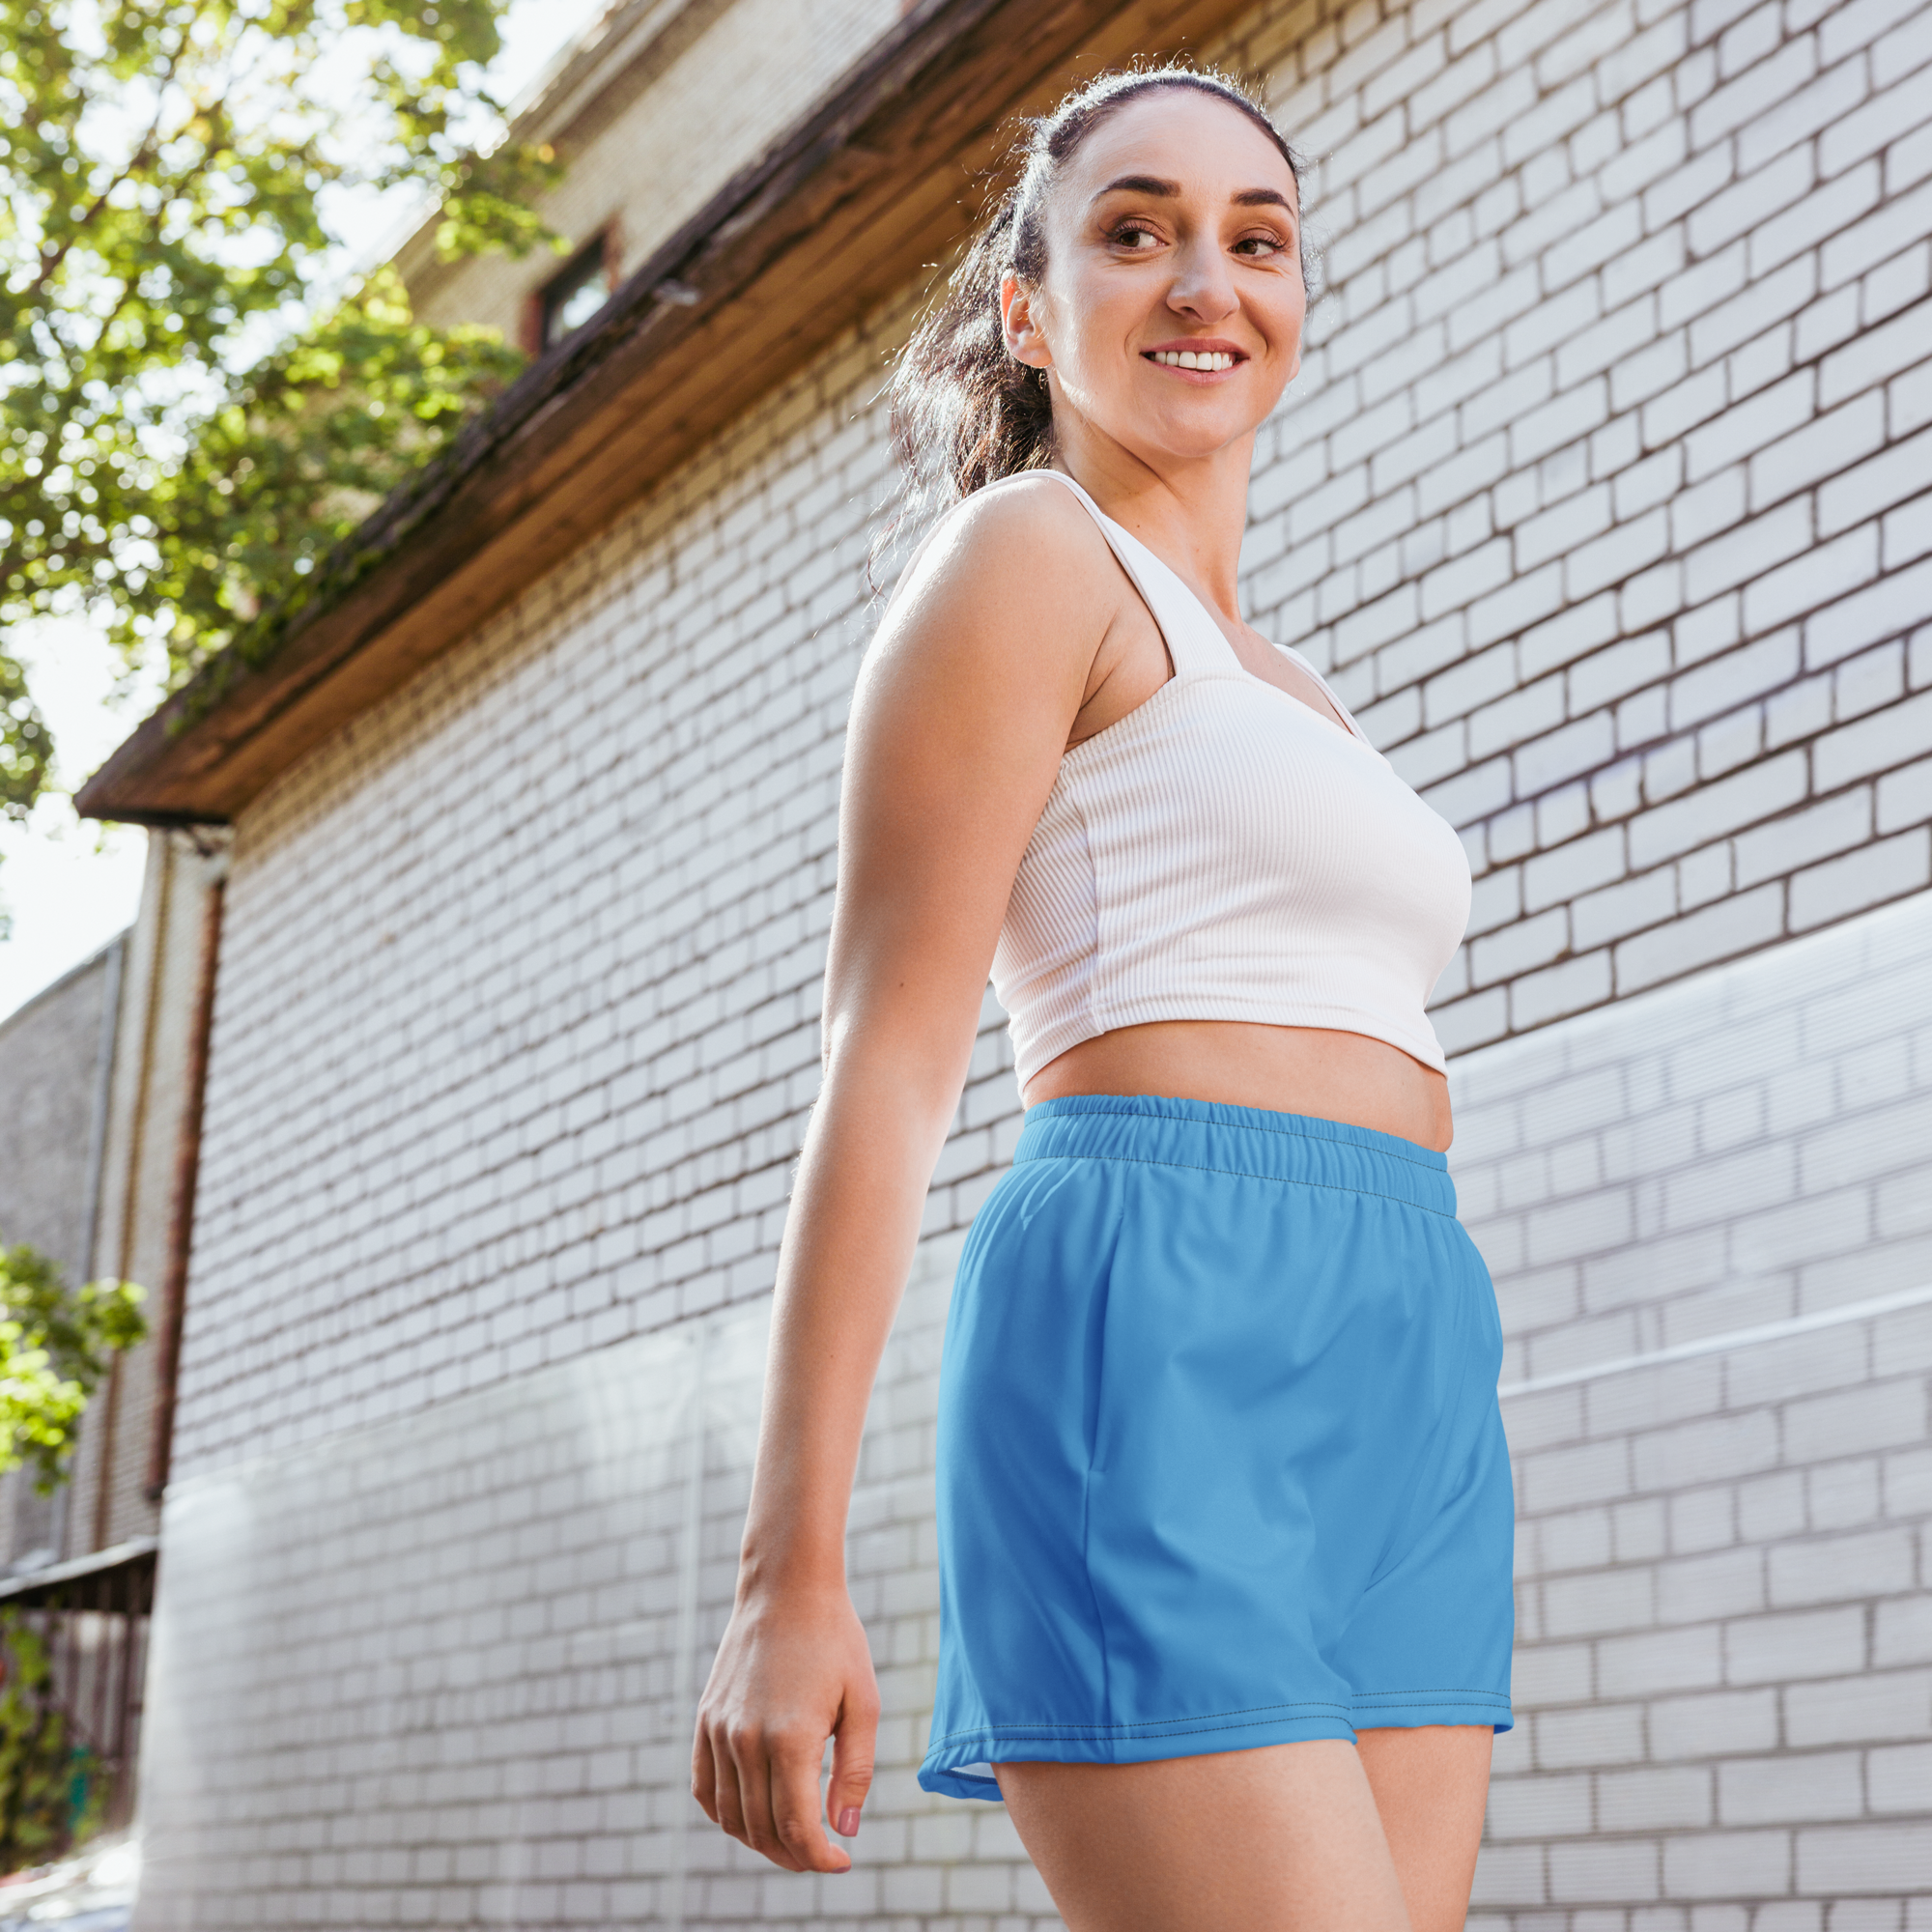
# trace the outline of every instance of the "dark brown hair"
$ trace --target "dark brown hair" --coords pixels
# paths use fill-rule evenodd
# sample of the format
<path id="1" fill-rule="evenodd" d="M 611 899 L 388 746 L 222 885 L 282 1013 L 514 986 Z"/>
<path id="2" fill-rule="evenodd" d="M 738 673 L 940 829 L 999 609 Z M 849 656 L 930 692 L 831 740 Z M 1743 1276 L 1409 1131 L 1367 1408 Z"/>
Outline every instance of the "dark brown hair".
<path id="1" fill-rule="evenodd" d="M 1228 102 L 1264 131 L 1285 158 L 1300 192 L 1305 167 L 1264 107 L 1236 83 L 1211 71 L 1168 66 L 1105 73 L 1065 99 L 1051 115 L 1029 121 L 1016 149 L 1022 163 L 1017 180 L 993 204 L 981 229 L 899 355 L 889 389 L 893 441 L 906 474 L 906 500 L 881 543 L 889 542 L 908 514 L 920 521 L 994 481 L 1047 463 L 1051 450 L 1051 402 L 1045 372 L 1018 362 L 1006 348 L 1000 303 L 1001 283 L 1006 272 L 1037 287 L 1047 268 L 1042 213 L 1059 170 L 1094 128 L 1128 101 L 1157 90 L 1185 88 Z M 1305 282 L 1312 267 L 1304 239 L 1301 265 Z"/>

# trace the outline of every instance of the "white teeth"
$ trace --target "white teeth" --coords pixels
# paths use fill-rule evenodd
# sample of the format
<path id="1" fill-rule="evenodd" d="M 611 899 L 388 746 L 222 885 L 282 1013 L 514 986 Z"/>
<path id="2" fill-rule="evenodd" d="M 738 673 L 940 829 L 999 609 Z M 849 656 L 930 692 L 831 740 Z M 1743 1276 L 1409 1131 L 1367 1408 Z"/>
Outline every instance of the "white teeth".
<path id="1" fill-rule="evenodd" d="M 1153 359 L 1164 366 L 1211 371 L 1225 370 L 1233 367 L 1236 359 L 1232 354 L 1223 352 L 1163 351 L 1154 353 Z"/>

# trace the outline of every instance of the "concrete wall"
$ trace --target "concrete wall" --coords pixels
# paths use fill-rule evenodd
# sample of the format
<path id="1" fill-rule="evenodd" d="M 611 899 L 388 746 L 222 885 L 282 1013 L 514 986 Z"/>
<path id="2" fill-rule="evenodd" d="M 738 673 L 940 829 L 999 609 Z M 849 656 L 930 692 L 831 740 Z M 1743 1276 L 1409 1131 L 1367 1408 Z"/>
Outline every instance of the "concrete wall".
<path id="1" fill-rule="evenodd" d="M 90 1151 L 98 1110 L 103 1051 L 111 1049 L 111 1037 L 103 1037 L 103 1017 L 126 944 L 125 935 L 60 979 L 0 1024 L 0 1244 L 29 1243 L 53 1259 L 76 1281 L 88 1259 L 87 1206 Z"/>
<path id="2" fill-rule="evenodd" d="M 112 1051 L 112 1020 L 128 941 L 125 934 L 39 994 L 0 1025 L 0 1245 L 29 1244 L 54 1260 L 72 1285 L 83 1280 L 90 1261 L 89 1217 L 96 1136 L 104 1126 L 105 1079 Z M 17 1471 L 0 1478 L 0 1571 L 34 1567 L 52 1555 L 60 1525 L 52 1500 L 37 1493 L 30 1476 Z"/>
<path id="3" fill-rule="evenodd" d="M 1918 1690 L 1888 1738 L 1807 1729 L 1814 1659 L 1854 1709 L 1888 1708 L 1920 1577 L 1909 1444 L 1866 1428 L 1921 1401 L 1899 1314 L 1849 1316 L 1793 1345 L 1739 1335 L 1918 1284 L 1923 1130 L 1883 1109 L 1922 1089 L 1927 835 L 1926 279 L 1932 11 L 1867 0 L 1833 9 L 1464 4 L 1257 9 L 1231 41 L 1316 152 L 1333 290 L 1303 378 L 1259 451 L 1244 589 L 1259 623 L 1330 666 L 1398 763 L 1463 830 L 1478 873 L 1475 930 L 1441 992 L 1463 1125 L 1454 1161 L 1504 1300 L 1515 1382 L 1591 1374 L 1509 1397 L 1524 1478 L 1523 1723 L 1504 1746 L 1480 1909 L 1596 1932 L 1677 1931 L 1695 1899 L 1794 1918 L 1877 1924 L 1932 1881 L 1910 1863 L 1841 1876 L 1892 1828 L 1932 1716 Z M 682 1714 L 727 1575 L 735 1466 L 721 1447 L 708 1562 L 678 1574 L 694 1662 L 662 1612 L 670 1556 L 636 1556 L 587 1501 L 579 1553 L 547 1565 L 542 1496 L 575 1512 L 603 1452 L 581 1434 L 447 1472 L 488 1416 L 556 1415 L 607 1372 L 674 1407 L 678 1336 L 758 1322 L 816 1065 L 843 712 L 869 622 L 860 561 L 889 478 L 876 391 L 905 306 L 851 337 L 463 648 L 288 775 L 237 828 L 166 1555 L 148 1799 L 155 1869 L 140 1923 L 605 1923 L 619 1910 L 732 1925 L 791 1914 L 965 1928 L 1043 1920 L 1000 1820 L 913 1788 L 933 1649 L 921 1463 L 867 1555 L 867 1609 L 896 1727 L 848 1906 L 762 1876 L 705 1833 L 676 1836 Z M 926 1213 L 929 1283 L 1010 1153 L 1019 1115 L 1002 1020 L 992 1002 Z M 1611 1362 L 1716 1336 L 1705 1355 L 1598 1374 Z M 639 1538 L 677 1476 L 639 1480 Z M 334 1652 L 277 1648 L 285 1629 L 334 1634 Z M 313 1510 L 323 1557 L 286 1535 Z M 919 1411 L 929 1361 L 892 1399 Z M 1840 1594 L 1801 1602 L 1814 1565 Z"/>

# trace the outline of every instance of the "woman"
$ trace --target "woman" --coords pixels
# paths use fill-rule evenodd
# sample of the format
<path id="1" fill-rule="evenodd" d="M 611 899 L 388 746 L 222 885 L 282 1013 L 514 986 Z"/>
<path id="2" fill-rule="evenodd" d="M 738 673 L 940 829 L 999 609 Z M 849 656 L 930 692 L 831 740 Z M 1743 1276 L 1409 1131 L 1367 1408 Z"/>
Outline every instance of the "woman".
<path id="1" fill-rule="evenodd" d="M 1213 76 L 1166 70 L 1102 78 L 1036 128 L 1025 172 L 907 353 L 895 384 L 900 434 L 916 470 L 962 495 L 909 563 L 865 662 L 852 707 L 825 995 L 825 1084 L 807 1136 L 780 1265 L 766 1399 L 735 1607 L 698 1713 L 693 1790 L 713 1820 L 787 1870 L 849 1870 L 818 1818 L 821 1750 L 836 1740 L 824 1819 L 849 1837 L 870 1778 L 878 1696 L 842 1572 L 845 1514 L 869 1390 L 967 1069 L 988 969 L 1009 1015 L 1026 1117 L 1014 1163 L 979 1211 L 958 1266 L 941 1373 L 938 1492 L 942 1592 L 939 1689 L 923 1785 L 1007 1801 L 1023 1842 L 1074 1930 L 1460 1927 L 1468 1900 L 1494 1730 L 1509 1727 L 1511 1489 L 1494 1391 L 1502 1343 L 1489 1277 L 1454 1214 L 1444 1059 L 1422 1008 L 1463 932 L 1470 878 L 1458 838 L 1394 776 L 1314 669 L 1242 622 L 1235 588 L 1254 438 L 1297 369 L 1306 299 L 1295 159 L 1262 110 Z"/>

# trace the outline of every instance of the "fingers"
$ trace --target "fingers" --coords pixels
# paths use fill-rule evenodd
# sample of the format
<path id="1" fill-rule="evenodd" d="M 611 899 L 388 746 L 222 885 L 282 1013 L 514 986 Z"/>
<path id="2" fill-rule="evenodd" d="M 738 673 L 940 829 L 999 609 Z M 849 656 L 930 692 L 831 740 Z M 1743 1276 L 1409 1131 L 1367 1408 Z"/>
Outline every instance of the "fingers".
<path id="1" fill-rule="evenodd" d="M 846 1838 L 856 1835 L 874 1771 L 880 1703 L 874 1687 L 849 1689 L 835 1735 L 833 1769 L 826 1795 L 826 1817 L 835 1832 Z"/>
<path id="2" fill-rule="evenodd" d="M 796 1862 L 794 1868 L 840 1873 L 851 1868 L 851 1857 L 828 1839 L 819 1819 L 820 1793 L 819 1775 L 823 1754 L 823 1737 L 778 1739 L 769 1760 L 768 1794 L 777 1841 Z"/>
<path id="3" fill-rule="evenodd" d="M 850 1858 L 829 1841 L 818 1822 L 818 1769 L 823 1744 L 797 1735 L 700 1721 L 693 1760 L 693 1794 L 707 1815 L 728 1833 L 785 1870 L 841 1872 L 850 1869 Z"/>

